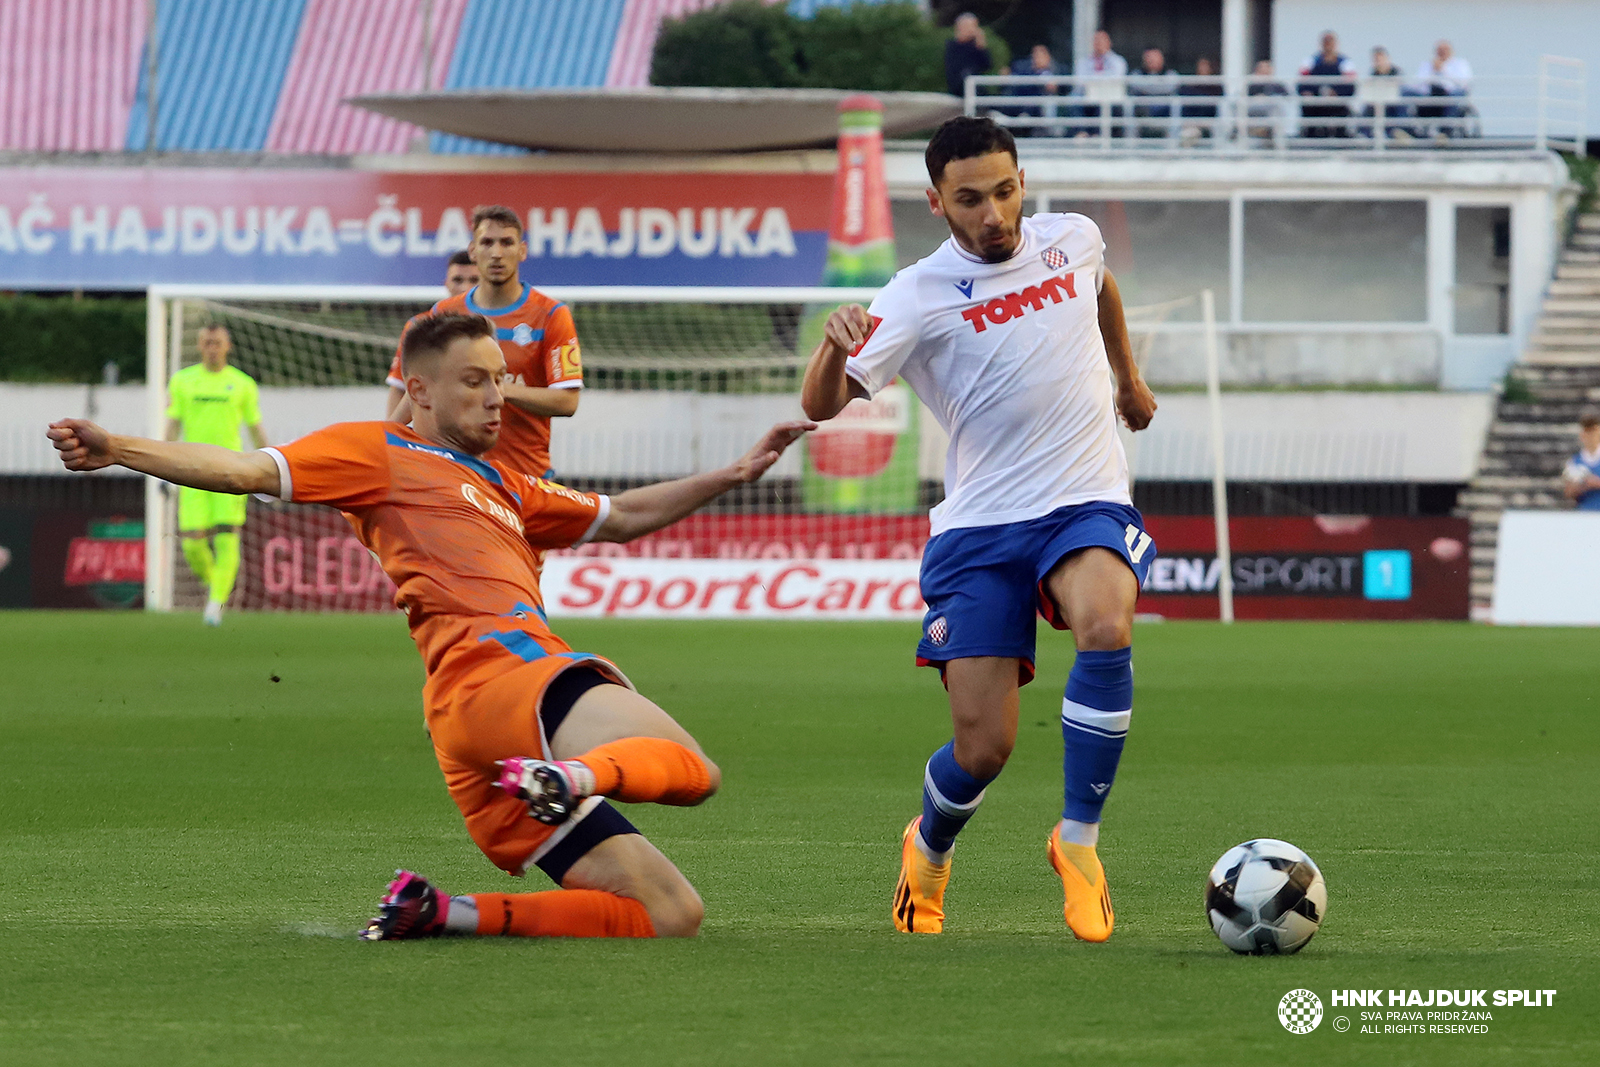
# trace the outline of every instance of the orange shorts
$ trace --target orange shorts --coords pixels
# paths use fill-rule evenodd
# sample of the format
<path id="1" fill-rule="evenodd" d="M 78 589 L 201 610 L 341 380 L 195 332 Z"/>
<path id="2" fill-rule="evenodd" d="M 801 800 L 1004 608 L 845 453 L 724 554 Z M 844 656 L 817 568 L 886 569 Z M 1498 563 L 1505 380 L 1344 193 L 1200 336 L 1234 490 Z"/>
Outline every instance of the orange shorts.
<path id="1" fill-rule="evenodd" d="M 594 668 L 620 684 L 632 686 L 620 670 L 602 658 L 576 653 L 543 654 L 528 660 L 493 641 L 473 641 L 447 654 L 424 688 L 427 722 L 437 758 L 451 795 L 464 817 L 469 834 L 493 864 L 518 876 L 558 843 L 588 812 L 584 809 L 562 826 L 549 826 L 528 817 L 526 805 L 494 786 L 500 773 L 494 761 L 516 756 L 550 757 L 549 741 L 539 717 L 547 686 L 562 672 L 575 666 Z"/>

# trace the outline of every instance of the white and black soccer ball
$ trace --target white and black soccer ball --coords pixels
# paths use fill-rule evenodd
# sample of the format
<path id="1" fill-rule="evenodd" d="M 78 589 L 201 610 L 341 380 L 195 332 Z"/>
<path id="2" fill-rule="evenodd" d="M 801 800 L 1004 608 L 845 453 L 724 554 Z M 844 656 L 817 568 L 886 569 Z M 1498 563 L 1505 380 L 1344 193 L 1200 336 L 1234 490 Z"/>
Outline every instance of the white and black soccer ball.
<path id="1" fill-rule="evenodd" d="M 1205 910 L 1213 930 L 1227 947 L 1239 954 L 1291 954 L 1302 948 L 1317 931 L 1326 911 L 1327 895 L 1324 879 L 1312 859 L 1298 847 L 1274 838 L 1247 841 L 1226 851 L 1208 875 L 1205 891 Z"/>

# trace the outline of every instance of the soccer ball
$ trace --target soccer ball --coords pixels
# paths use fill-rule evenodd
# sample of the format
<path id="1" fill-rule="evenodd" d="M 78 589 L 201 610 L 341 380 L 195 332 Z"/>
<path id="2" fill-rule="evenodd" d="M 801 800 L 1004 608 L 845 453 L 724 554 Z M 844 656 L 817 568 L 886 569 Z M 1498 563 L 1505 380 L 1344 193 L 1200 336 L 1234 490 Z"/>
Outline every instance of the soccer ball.
<path id="1" fill-rule="evenodd" d="M 1241 954 L 1291 954 L 1302 948 L 1316 932 L 1326 912 L 1327 889 L 1319 869 L 1307 854 L 1293 845 L 1273 838 L 1247 841 L 1226 851 L 1208 875 L 1205 891 L 1205 911 L 1215 933 L 1229 949 Z"/>

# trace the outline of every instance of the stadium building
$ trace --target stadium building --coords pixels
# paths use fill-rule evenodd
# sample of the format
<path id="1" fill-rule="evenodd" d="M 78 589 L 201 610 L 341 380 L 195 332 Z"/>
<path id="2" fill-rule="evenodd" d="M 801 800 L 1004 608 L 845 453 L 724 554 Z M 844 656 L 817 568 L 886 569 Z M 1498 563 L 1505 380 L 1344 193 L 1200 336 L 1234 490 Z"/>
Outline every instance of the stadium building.
<path id="1" fill-rule="evenodd" d="M 70 371 L 8 354 L 0 372 L 0 606 L 126 604 L 140 599 L 147 559 L 172 576 L 161 602 L 197 603 L 169 542 L 138 554 L 148 508 L 169 506 L 136 478 L 62 479 L 37 425 L 40 410 L 92 413 L 114 429 L 145 431 L 160 406 L 145 369 L 192 363 L 195 325 L 220 318 L 235 332 L 240 363 L 262 380 L 263 424 L 281 440 L 332 421 L 381 415 L 384 372 L 400 323 L 428 303 L 474 204 L 504 201 L 526 215 L 530 253 L 522 277 L 573 302 L 590 374 L 583 414 L 555 428 L 552 456 L 561 478 L 606 489 L 710 466 L 792 402 L 808 313 L 825 270 L 837 156 L 830 142 L 840 92 L 725 88 L 714 94 L 649 86 L 661 21 L 718 6 L 701 0 L 423 0 L 90 1 L 67 6 L 35 0 L 0 27 L 0 286 L 106 312 L 106 294 L 158 294 L 129 351 L 84 352 Z M 1502 511 L 1561 507 L 1560 470 L 1575 446 L 1579 410 L 1600 388 L 1600 216 L 1580 215 L 1589 72 L 1600 59 L 1600 14 L 1584 4 L 1217 2 L 970 3 L 1017 62 L 1043 44 L 1053 65 L 970 76 L 938 108 L 994 116 L 1017 132 L 1034 211 L 1083 211 L 1099 223 L 1161 411 L 1150 431 L 1128 440 L 1136 497 L 1166 557 L 1145 590 L 1151 613 L 1214 618 L 1218 609 L 1208 342 L 1216 349 L 1239 616 L 1453 618 L 1491 614 Z M 671 612 L 634 584 L 732 580 L 716 561 L 882 560 L 891 595 L 926 539 L 925 510 L 939 498 L 944 443 L 931 417 L 905 396 L 783 466 L 773 486 L 649 543 L 639 559 L 554 562 L 574 613 Z M 303 528 L 265 504 L 252 512 L 239 603 L 264 608 L 381 608 L 387 588 L 332 525 Z M 921 99 L 886 90 L 882 176 L 899 264 L 920 259 L 948 236 L 925 207 Z M 1471 66 L 1465 82 L 1424 73 L 1442 38 Z M 1303 74 L 1328 29 L 1351 68 Z M 1090 69 L 1101 28 L 1129 75 Z M 825 18 L 852 5 L 795 0 L 792 15 Z M 1375 46 L 1387 49 L 1401 73 L 1371 74 Z M 1203 322 L 1201 292 L 1214 294 L 1215 329 Z M 886 598 L 860 610 L 914 615 Z M 922 5 L 947 25 L 959 5 Z M 1138 73 L 1152 47 L 1164 68 Z"/>

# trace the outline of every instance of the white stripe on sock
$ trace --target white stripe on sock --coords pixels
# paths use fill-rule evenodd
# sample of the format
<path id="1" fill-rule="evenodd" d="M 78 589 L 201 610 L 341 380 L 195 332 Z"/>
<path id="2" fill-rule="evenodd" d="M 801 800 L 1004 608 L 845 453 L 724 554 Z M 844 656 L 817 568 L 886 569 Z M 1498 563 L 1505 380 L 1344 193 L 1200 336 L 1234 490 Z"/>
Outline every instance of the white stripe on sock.
<path id="1" fill-rule="evenodd" d="M 445 916 L 445 930 L 451 934 L 477 934 L 479 914 L 474 899 L 469 895 L 450 897 Z"/>
<path id="2" fill-rule="evenodd" d="M 969 817 L 983 799 L 986 790 L 982 791 L 971 801 L 965 804 L 957 803 L 944 796 L 931 777 L 931 767 L 925 767 L 925 787 L 932 798 L 936 807 L 947 816 L 958 818 L 964 816 Z"/>
<path id="3" fill-rule="evenodd" d="M 941 866 L 949 860 L 953 852 L 953 847 L 941 853 L 934 852 L 927 844 L 920 831 L 913 835 L 913 845 L 928 861 L 936 866 Z"/>
<path id="4" fill-rule="evenodd" d="M 1114 736 L 1124 734 L 1128 731 L 1131 718 L 1131 709 L 1122 711 L 1103 711 L 1091 708 L 1069 700 L 1063 700 L 1062 720 L 1065 724 L 1079 726 L 1096 733 Z"/>

